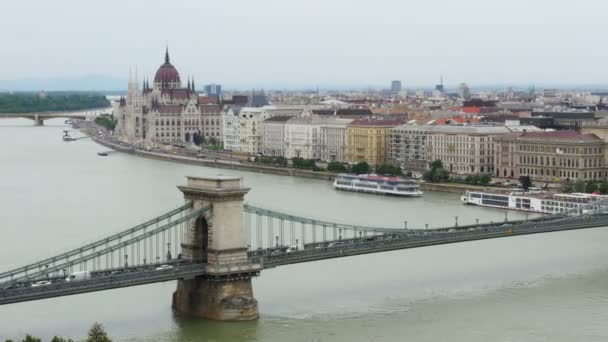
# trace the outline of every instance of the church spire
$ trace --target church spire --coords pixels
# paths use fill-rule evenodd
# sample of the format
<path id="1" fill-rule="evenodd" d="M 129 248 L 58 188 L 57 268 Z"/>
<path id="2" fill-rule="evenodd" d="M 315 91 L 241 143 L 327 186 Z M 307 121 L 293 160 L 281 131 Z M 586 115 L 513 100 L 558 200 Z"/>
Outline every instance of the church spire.
<path id="1" fill-rule="evenodd" d="M 192 77 L 192 85 L 191 83 L 192 92 L 195 92 L 195 88 L 194 77 Z"/>
<path id="2" fill-rule="evenodd" d="M 191 87 L 190 78 L 188 75 L 188 81 L 187 88 L 189 92 L 191 91 Z"/>
<path id="3" fill-rule="evenodd" d="M 166 48 L 165 59 L 165 63 L 168 63 L 166 64 L 170 63 L 170 61 L 168 49 L 168 44 Z"/>

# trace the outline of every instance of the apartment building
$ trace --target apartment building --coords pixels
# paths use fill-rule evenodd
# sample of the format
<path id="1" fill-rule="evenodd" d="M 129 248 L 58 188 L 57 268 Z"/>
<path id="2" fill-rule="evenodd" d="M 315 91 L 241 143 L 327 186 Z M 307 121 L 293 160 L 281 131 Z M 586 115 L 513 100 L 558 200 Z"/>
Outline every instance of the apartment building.
<path id="1" fill-rule="evenodd" d="M 388 133 L 390 128 L 400 125 L 402 122 L 398 120 L 386 120 L 364 119 L 358 119 L 350 123 L 346 129 L 347 153 L 347 161 L 355 163 L 364 161 L 372 165 L 382 164 L 387 161 Z"/>
<path id="2" fill-rule="evenodd" d="M 517 178 L 521 176 L 529 176 L 535 180 L 542 181 L 585 180 L 605 180 L 608 175 L 604 167 L 605 161 L 604 155 L 605 143 L 594 134 L 586 134 L 573 131 L 554 131 L 550 132 L 528 132 L 508 134 L 495 139 L 495 175 L 501 177 L 510 177 Z"/>

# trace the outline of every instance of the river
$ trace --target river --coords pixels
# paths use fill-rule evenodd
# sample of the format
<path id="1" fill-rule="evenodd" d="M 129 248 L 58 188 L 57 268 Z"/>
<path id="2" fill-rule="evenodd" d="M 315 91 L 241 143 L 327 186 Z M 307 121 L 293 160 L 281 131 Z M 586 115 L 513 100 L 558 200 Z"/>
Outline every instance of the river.
<path id="1" fill-rule="evenodd" d="M 115 341 L 527 341 L 608 341 L 608 229 L 592 229 L 471 242 L 398 251 L 286 266 L 264 271 L 253 283 L 261 314 L 258 322 L 222 323 L 190 319 L 174 315 L 171 309 L 171 295 L 177 284 L 172 282 L 16 304 L 0 306 L 0 339 L 23 337 L 27 332 L 48 339 L 54 335 L 81 339 L 94 321 L 101 322 Z M 401 227 L 404 222 L 417 227 L 453 224 L 456 215 L 460 224 L 504 219 L 504 211 L 461 205 L 456 194 L 427 192 L 422 198 L 396 198 L 334 191 L 329 182 L 316 180 L 223 170 L 151 160 L 119 153 L 100 158 L 96 153 L 108 149 L 87 139 L 66 143 L 61 140 L 64 120 L 48 120 L 43 127 L 34 127 L 28 119 L 0 119 L 0 228 L 1 232 L 0 271 L 52 255 L 129 227 L 181 205 L 184 201 L 175 185 L 184 184 L 186 175 L 240 175 L 252 189 L 245 199 L 250 203 L 291 213 L 346 222 Z M 522 218 L 522 213 L 509 212 L 509 219 Z"/>

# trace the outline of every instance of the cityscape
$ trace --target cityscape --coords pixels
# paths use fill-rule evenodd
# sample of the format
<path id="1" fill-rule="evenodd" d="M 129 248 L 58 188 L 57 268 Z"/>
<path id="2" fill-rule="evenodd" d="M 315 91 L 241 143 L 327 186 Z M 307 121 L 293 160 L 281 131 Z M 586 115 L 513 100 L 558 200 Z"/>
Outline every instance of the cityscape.
<path id="1" fill-rule="evenodd" d="M 608 4 L 594 0 L 578 4 L 541 0 L 504 3 L 470 0 L 426 3 L 335 1 L 180 2 L 107 0 L 92 2 L 26 0 L 5 5 L 7 16 L 0 23 L 5 34 L 0 67 L 0 227 L 0 342 L 219 341 L 542 341 L 607 341 L 608 223 L 608 90 L 602 20 Z"/>

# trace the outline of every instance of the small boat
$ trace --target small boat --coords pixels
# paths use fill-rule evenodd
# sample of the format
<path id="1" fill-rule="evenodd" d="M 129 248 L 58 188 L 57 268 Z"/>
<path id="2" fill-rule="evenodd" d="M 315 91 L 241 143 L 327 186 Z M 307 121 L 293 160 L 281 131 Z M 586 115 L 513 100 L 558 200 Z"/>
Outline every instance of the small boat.
<path id="1" fill-rule="evenodd" d="M 379 176 L 374 174 L 364 175 L 338 174 L 333 185 L 335 189 L 350 191 L 363 192 L 386 195 L 407 196 L 420 196 L 424 193 L 419 190 L 417 182 L 412 179 L 406 179 L 399 177 L 391 177 Z"/>
<path id="2" fill-rule="evenodd" d="M 108 154 L 108 152 L 98 152 L 98 155 L 101 156 L 107 156 Z"/>
<path id="3" fill-rule="evenodd" d="M 64 130 L 64 134 L 62 138 L 64 142 L 65 141 L 74 141 L 75 139 L 70 136 L 67 130 Z"/>

